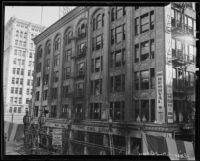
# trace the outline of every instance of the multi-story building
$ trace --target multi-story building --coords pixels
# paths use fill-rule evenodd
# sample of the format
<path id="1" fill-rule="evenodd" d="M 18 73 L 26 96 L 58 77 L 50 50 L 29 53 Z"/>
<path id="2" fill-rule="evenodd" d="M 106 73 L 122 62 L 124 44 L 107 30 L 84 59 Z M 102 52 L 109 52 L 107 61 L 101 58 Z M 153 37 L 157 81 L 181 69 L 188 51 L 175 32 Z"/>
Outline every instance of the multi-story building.
<path id="1" fill-rule="evenodd" d="M 23 123 L 22 119 L 24 115 L 26 110 L 28 110 L 29 100 L 31 99 L 32 95 L 33 74 L 34 70 L 34 62 L 35 46 L 32 40 L 33 38 L 44 30 L 42 26 L 29 22 L 13 17 L 12 16 L 5 26 L 4 41 L 4 63 L 3 76 L 4 98 L 4 120 L 10 122 Z"/>
<path id="2" fill-rule="evenodd" d="M 34 132 L 34 127 L 27 135 L 27 140 L 39 135 L 39 140 L 40 146 L 51 151 L 66 154 L 113 154 L 131 154 L 135 146 L 141 143 L 141 133 L 145 132 L 149 134 L 173 138 L 189 140 L 192 134 L 190 123 L 194 100 L 195 72 L 195 35 L 196 15 L 194 3 L 188 3 L 183 12 L 183 7 L 176 3 L 172 3 L 166 6 L 152 7 L 77 7 L 70 12 L 39 35 L 34 40 L 36 45 L 35 64 L 35 75 L 34 79 L 32 115 L 34 119 L 31 126 L 37 126 L 38 122 L 37 120 L 44 111 L 48 111 L 45 122 L 40 133 Z M 188 130 L 184 130 L 184 125 L 187 125 Z"/>

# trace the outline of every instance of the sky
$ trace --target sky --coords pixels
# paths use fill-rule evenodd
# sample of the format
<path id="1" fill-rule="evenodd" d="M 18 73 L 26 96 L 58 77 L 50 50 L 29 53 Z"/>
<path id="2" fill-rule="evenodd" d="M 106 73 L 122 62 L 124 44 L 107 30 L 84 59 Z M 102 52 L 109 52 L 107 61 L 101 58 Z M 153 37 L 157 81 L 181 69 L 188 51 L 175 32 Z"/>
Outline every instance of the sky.
<path id="1" fill-rule="evenodd" d="M 12 7 L 10 6 L 6 6 L 5 9 L 5 25 L 9 19 L 14 16 L 17 18 L 32 22 L 32 23 L 41 24 L 41 17 L 42 7 L 38 6 L 16 6 Z M 59 19 L 59 8 L 58 6 L 52 7 L 54 6 L 43 6 L 43 12 L 42 25 L 46 27 L 48 27 L 54 23 Z"/>

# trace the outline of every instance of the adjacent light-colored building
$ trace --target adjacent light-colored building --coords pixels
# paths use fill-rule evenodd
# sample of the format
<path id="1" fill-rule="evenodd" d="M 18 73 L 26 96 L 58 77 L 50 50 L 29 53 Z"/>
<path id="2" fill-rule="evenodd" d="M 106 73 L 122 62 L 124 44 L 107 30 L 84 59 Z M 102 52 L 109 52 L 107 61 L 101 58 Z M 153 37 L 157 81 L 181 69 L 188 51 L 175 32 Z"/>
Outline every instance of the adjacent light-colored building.
<path id="1" fill-rule="evenodd" d="M 195 42 L 196 12 L 194 3 L 187 3 L 186 7 L 178 3 L 172 3 L 166 6 L 152 7 L 77 7 L 47 29 L 34 39 L 36 46 L 33 103 L 31 113 L 34 118 L 32 125 L 37 127 L 38 119 L 43 111 L 49 111 L 46 115 L 46 122 L 42 127 L 42 131 L 38 134 L 32 127 L 26 137 L 27 142 L 31 142 L 35 135 L 41 146 L 49 151 L 65 154 L 112 154 L 114 148 L 114 154 L 131 154 L 136 145 L 141 145 L 141 132 L 145 132 L 153 135 L 190 140 L 192 135 L 191 128 L 195 128 L 191 124 L 194 99 L 195 75 Z M 186 123 L 189 128 L 183 128 Z M 191 70 L 189 72 L 188 67 L 189 65 Z"/>
<path id="2" fill-rule="evenodd" d="M 10 122 L 21 123 L 26 110 L 28 110 L 29 102 L 32 98 L 32 89 L 33 81 L 34 65 L 35 45 L 32 39 L 44 30 L 43 26 L 29 22 L 13 17 L 12 16 L 5 26 L 4 39 L 4 54 L 3 77 L 4 111 L 4 120 Z"/>

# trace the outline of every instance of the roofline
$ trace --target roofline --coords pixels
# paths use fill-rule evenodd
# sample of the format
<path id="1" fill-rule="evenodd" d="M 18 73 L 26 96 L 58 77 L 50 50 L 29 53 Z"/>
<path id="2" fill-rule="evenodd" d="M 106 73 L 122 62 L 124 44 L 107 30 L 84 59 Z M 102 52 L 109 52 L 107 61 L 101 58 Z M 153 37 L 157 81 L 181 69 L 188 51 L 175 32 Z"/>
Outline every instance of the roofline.
<path id="1" fill-rule="evenodd" d="M 58 20 L 50 26 L 47 28 L 42 32 L 34 38 L 33 39 L 34 43 L 36 44 L 41 41 L 46 37 L 52 33 L 53 33 L 66 24 L 70 21 L 74 19 L 73 18 L 78 16 L 79 15 L 83 12 L 84 12 L 87 7 L 76 7 L 73 9 L 64 16 Z"/>

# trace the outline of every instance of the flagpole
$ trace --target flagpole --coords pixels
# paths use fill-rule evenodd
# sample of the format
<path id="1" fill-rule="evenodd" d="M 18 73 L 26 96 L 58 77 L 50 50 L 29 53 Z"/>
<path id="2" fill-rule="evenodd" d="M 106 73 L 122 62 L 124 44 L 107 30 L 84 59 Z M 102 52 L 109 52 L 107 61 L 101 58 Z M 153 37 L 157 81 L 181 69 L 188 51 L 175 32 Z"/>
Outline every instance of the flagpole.
<path id="1" fill-rule="evenodd" d="M 41 23 L 40 24 L 42 25 L 43 13 L 43 7 L 41 7 Z"/>

